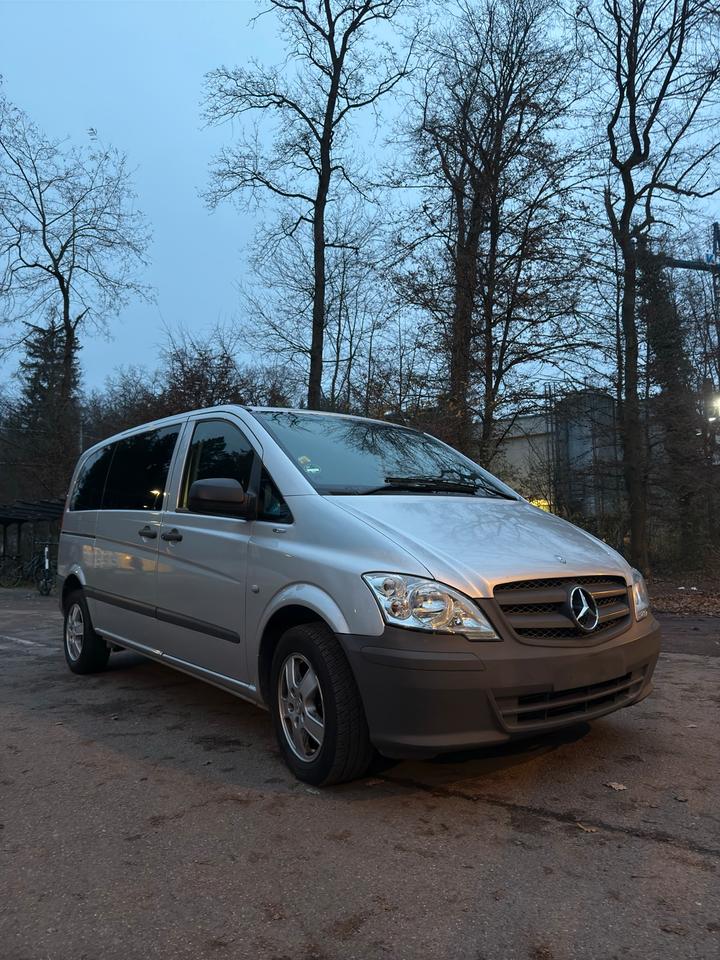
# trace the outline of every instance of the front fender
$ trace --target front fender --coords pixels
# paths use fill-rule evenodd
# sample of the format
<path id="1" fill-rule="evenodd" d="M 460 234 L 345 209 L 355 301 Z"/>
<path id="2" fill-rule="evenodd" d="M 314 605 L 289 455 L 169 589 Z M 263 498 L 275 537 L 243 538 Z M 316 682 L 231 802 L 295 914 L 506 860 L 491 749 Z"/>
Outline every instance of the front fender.
<path id="1" fill-rule="evenodd" d="M 310 609 L 325 621 L 333 632 L 344 634 L 352 633 L 339 606 L 331 596 L 316 585 L 304 583 L 294 583 L 283 588 L 274 596 L 265 609 L 258 626 L 258 636 L 262 636 L 269 620 L 281 608 L 296 605 Z"/>

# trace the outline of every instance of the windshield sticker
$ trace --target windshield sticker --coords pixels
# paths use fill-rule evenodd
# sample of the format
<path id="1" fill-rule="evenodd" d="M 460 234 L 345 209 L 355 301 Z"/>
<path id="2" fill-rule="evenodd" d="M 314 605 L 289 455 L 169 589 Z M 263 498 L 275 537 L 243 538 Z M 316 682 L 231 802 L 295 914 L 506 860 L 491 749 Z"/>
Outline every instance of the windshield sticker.
<path id="1" fill-rule="evenodd" d="M 321 468 L 317 465 L 312 463 L 311 459 L 304 455 L 298 458 L 298 462 L 305 472 L 309 474 L 318 474 L 321 472 Z"/>

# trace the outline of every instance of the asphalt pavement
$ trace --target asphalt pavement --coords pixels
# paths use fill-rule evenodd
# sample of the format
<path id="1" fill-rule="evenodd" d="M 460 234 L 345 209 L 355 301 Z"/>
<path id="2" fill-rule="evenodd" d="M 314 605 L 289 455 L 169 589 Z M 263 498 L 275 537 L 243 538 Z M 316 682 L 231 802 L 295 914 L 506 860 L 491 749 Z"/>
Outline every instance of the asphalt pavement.
<path id="1" fill-rule="evenodd" d="M 641 704 L 593 723 L 518 745 L 428 762 L 379 764 L 364 780 L 322 791 L 296 782 L 279 759 L 267 713 L 217 689 L 129 653 L 112 655 L 108 672 L 90 677 L 73 676 L 63 663 L 57 602 L 22 590 L 0 592 L 0 960 L 227 960 L 375 960 L 596 960 L 717 960 L 720 954 L 720 621 L 710 618 L 664 617 L 665 641 L 653 695 Z"/>

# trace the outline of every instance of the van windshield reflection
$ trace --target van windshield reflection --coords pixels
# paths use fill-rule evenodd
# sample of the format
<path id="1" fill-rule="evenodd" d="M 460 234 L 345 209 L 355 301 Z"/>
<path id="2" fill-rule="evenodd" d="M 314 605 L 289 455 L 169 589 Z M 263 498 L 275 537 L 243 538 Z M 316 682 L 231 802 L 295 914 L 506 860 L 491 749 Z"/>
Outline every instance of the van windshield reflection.
<path id="1" fill-rule="evenodd" d="M 433 437 L 413 429 L 359 418 L 334 416 L 302 411 L 252 410 L 253 414 L 269 432 L 296 466 L 319 493 L 328 495 L 427 494 L 517 499 L 511 492 L 475 463 Z"/>

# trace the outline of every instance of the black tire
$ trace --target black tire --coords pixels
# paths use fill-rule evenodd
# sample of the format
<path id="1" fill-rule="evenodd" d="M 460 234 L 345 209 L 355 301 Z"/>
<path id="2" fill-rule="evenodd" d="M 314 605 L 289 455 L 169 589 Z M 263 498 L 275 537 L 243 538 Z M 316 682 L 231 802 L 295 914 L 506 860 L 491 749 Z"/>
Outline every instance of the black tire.
<path id="1" fill-rule="evenodd" d="M 63 646 L 67 665 L 72 672 L 79 674 L 87 674 L 101 671 L 106 668 L 110 652 L 109 648 L 103 639 L 97 635 L 93 629 L 87 604 L 82 591 L 78 590 L 68 594 L 64 604 L 64 613 Z"/>
<path id="2" fill-rule="evenodd" d="M 291 628 L 282 635 L 274 654 L 271 671 L 270 704 L 277 740 L 286 763 L 297 779 L 318 786 L 325 786 L 355 779 L 365 774 L 374 755 L 361 698 L 348 662 L 334 635 L 323 623 L 310 623 Z M 302 758 L 296 754 L 288 728 L 293 723 L 288 713 L 284 720 L 281 705 L 283 693 L 287 688 L 285 671 L 290 657 L 296 658 L 293 663 L 306 661 L 314 672 L 321 694 L 314 699 L 317 704 L 321 698 L 324 729 L 322 743 L 312 758 Z M 312 739 L 304 734 L 306 744 L 314 745 Z M 288 697 L 282 702 L 287 711 Z"/>

